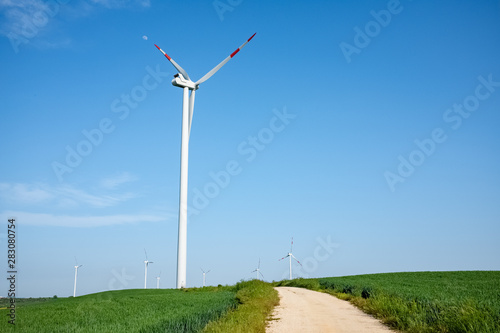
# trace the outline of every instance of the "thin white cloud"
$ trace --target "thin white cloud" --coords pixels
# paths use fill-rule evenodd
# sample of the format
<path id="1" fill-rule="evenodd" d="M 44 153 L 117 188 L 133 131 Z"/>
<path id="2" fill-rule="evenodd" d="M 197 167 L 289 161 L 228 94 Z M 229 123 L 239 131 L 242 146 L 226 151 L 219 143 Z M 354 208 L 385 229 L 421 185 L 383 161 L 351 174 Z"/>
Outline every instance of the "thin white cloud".
<path id="1" fill-rule="evenodd" d="M 0 183 L 0 196 L 3 201 L 12 202 L 25 202 L 35 204 L 46 202 L 54 198 L 54 195 L 45 189 L 44 190 L 40 184 L 23 184 L 15 183 L 17 184 Z"/>
<path id="2" fill-rule="evenodd" d="M 44 205 L 51 204 L 61 208 L 72 208 L 81 206 L 100 207 L 106 207 L 115 206 L 138 196 L 130 192 L 122 193 L 107 193 L 91 194 L 87 192 L 68 185 L 53 187 L 41 183 L 29 184 L 16 183 L 12 184 L 6 183 L 0 183 L 0 197 L 5 203 L 29 206 L 44 204 Z"/>
<path id="3" fill-rule="evenodd" d="M 15 1 L 7 0 L 0 0 L 0 11 L 3 12 L 4 20 L 1 31 L 3 35 L 8 35 L 11 33 L 27 38 L 31 35 L 36 33 L 39 28 L 47 24 L 46 20 L 50 19 L 50 13 L 53 13 L 53 9 L 48 6 L 46 2 L 39 0 L 19 0 Z"/>
<path id="4" fill-rule="evenodd" d="M 91 0 L 92 3 L 100 5 L 110 9 L 115 8 L 123 8 L 132 6 L 137 5 L 147 8 L 150 7 L 150 0 Z"/>
<path id="5" fill-rule="evenodd" d="M 134 176 L 127 172 L 123 172 L 119 174 L 118 175 L 103 179 L 101 182 L 101 187 L 105 188 L 106 189 L 114 189 L 119 186 L 126 183 L 134 181 L 136 181 L 138 178 Z"/>
<path id="6" fill-rule="evenodd" d="M 135 197 L 135 195 L 131 193 L 116 194 L 110 195 L 96 195 L 90 194 L 84 191 L 76 189 L 70 186 L 62 186 L 53 190 L 59 196 L 63 198 L 71 199 L 75 201 L 95 207 L 106 207 L 118 205 L 120 203 L 126 201 Z"/>
<path id="7" fill-rule="evenodd" d="M 157 222 L 169 220 L 172 217 L 168 215 L 157 215 L 145 214 L 127 215 L 85 216 L 58 215 L 43 213 L 32 213 L 20 211 L 5 211 L 0 214 L 3 220 L 10 218 L 16 218 L 18 224 L 37 226 L 79 227 L 98 227 L 125 224 L 149 222 Z"/>
<path id="8" fill-rule="evenodd" d="M 150 0 L 95 0 L 60 3 L 56 1 L 32 0 L 0 0 L 0 34 L 10 39 L 13 48 L 18 52 L 19 46 L 30 42 L 36 37 L 40 37 L 40 32 L 44 30 L 55 21 L 60 21 L 58 17 L 63 10 L 65 16 L 70 15 L 81 17 L 86 16 L 93 12 L 95 8 L 103 7 L 108 9 L 137 8 L 149 8 L 151 5 Z M 42 41 L 32 44 L 39 48 L 61 48 L 68 47 L 71 43 L 70 38 L 65 38 L 61 41 L 46 40 L 42 38 Z"/>

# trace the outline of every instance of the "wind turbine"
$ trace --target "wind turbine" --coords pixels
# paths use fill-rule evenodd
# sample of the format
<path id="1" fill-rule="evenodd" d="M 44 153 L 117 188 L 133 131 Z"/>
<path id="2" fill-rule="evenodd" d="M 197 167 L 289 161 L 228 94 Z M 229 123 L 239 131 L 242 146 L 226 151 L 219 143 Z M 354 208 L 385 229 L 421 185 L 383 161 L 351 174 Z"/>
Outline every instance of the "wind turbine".
<path id="1" fill-rule="evenodd" d="M 74 266 L 75 270 L 74 287 L 74 292 L 73 297 L 76 297 L 77 278 L 78 268 L 84 266 L 82 265 L 78 265 L 78 263 L 76 258 L 75 256 L 75 261 L 76 265 Z"/>
<path id="2" fill-rule="evenodd" d="M 209 270 L 206 272 L 202 269 L 200 268 L 202 270 L 203 274 L 203 287 L 205 287 L 206 278 L 206 274 L 207 274 L 211 271 Z"/>
<path id="3" fill-rule="evenodd" d="M 260 257 L 259 259 L 259 263 L 257 268 L 253 271 L 252 270 L 252 274 L 254 272 L 256 272 L 256 278 L 259 279 L 259 273 L 261 277 L 262 275 L 262 278 L 264 278 L 263 274 L 260 271 Z"/>
<path id="4" fill-rule="evenodd" d="M 157 289 L 159 289 L 159 285 L 161 273 L 161 272 L 160 270 L 159 276 L 156 277 L 157 281 Z"/>
<path id="5" fill-rule="evenodd" d="M 293 238 L 292 236 L 290 252 L 284 257 L 278 260 L 280 261 L 288 257 L 289 259 L 289 269 L 290 273 L 289 278 L 291 281 L 292 277 L 292 263 L 291 259 L 293 258 L 294 259 L 302 266 L 302 265 L 297 258 L 293 255 L 292 251 L 293 245 Z"/>
<path id="6" fill-rule="evenodd" d="M 158 46 L 154 44 L 172 64 L 178 72 L 174 77 L 172 84 L 183 89 L 183 102 L 182 123 L 181 146 L 181 162 L 180 187 L 178 237 L 177 277 L 176 284 L 176 288 L 186 288 L 187 250 L 187 194 L 188 172 L 188 153 L 189 139 L 194 108 L 195 92 L 199 87 L 199 85 L 207 80 L 221 68 L 243 48 L 255 35 L 255 32 L 248 40 L 221 62 L 196 82 L 192 81 L 186 71 Z"/>
<path id="7" fill-rule="evenodd" d="M 145 274 L 144 289 L 146 289 L 147 285 L 147 274 L 148 266 L 150 263 L 154 263 L 152 261 L 148 261 L 147 254 L 146 250 L 144 248 L 145 256 L 146 260 L 144 261 L 145 265 Z"/>

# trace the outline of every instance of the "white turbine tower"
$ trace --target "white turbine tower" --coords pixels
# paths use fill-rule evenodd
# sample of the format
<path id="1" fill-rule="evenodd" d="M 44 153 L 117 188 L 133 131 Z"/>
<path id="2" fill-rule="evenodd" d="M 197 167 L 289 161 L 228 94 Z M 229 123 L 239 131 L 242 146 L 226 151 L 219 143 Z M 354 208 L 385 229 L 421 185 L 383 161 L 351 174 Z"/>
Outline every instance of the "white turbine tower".
<path id="1" fill-rule="evenodd" d="M 288 257 L 289 259 L 289 271 L 290 273 L 289 278 L 291 281 L 292 277 L 292 263 L 291 259 L 293 258 L 294 259 L 302 266 L 302 265 L 297 258 L 293 255 L 292 251 L 293 245 L 293 238 L 292 236 L 291 244 L 291 248 L 289 253 L 284 257 L 278 260 L 280 261 Z"/>
<path id="2" fill-rule="evenodd" d="M 203 276 L 203 287 L 205 287 L 206 281 L 206 274 L 207 274 L 211 271 L 209 270 L 206 272 L 202 269 L 200 268 L 202 272 Z"/>
<path id="3" fill-rule="evenodd" d="M 157 289 L 159 289 L 160 278 L 161 276 L 161 270 L 159 274 L 156 278 L 157 282 Z"/>
<path id="4" fill-rule="evenodd" d="M 73 297 L 76 297 L 77 278 L 78 268 L 82 267 L 84 265 L 78 265 L 78 263 L 76 258 L 75 256 L 75 261 L 76 265 L 74 266 L 75 270 L 74 286 L 74 290 Z"/>
<path id="5" fill-rule="evenodd" d="M 144 289 L 148 288 L 147 287 L 147 274 L 148 266 L 150 263 L 154 263 L 152 261 L 148 261 L 147 254 L 146 250 L 144 248 L 145 256 L 146 260 L 144 261 L 145 265 L 145 274 Z"/>
<path id="6" fill-rule="evenodd" d="M 207 80 L 213 75 L 242 49 L 255 35 L 255 33 L 249 39 L 225 59 L 206 74 L 202 78 L 195 82 L 190 79 L 186 71 L 159 47 L 155 45 L 172 64 L 178 72 L 174 77 L 172 84 L 183 89 L 183 102 L 182 123 L 181 146 L 181 162 L 180 185 L 179 213 L 178 240 L 177 277 L 176 288 L 186 288 L 187 250 L 187 194 L 188 172 L 188 153 L 189 139 L 194 107 L 195 92 L 199 87 L 199 85 Z"/>
<path id="7" fill-rule="evenodd" d="M 258 281 L 259 277 L 259 273 L 261 277 L 262 275 L 262 278 L 264 278 L 263 274 L 260 271 L 260 257 L 259 260 L 258 266 L 253 272 L 252 270 L 252 274 L 254 272 L 256 272 L 256 278 Z"/>

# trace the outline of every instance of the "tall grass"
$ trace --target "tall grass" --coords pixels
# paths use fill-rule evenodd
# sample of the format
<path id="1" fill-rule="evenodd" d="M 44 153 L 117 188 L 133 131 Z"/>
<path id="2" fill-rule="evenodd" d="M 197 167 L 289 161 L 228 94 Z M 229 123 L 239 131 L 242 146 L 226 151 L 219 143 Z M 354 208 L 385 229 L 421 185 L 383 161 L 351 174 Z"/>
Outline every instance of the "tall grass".
<path id="1" fill-rule="evenodd" d="M 238 282 L 235 287 L 236 293 L 236 297 L 240 304 L 235 310 L 229 312 L 222 318 L 218 321 L 209 323 L 203 332 L 206 333 L 223 333 L 227 332 L 238 333 L 264 333 L 265 331 L 267 320 L 273 309 L 279 302 L 279 298 L 277 292 L 271 284 L 258 280 Z"/>
<path id="2" fill-rule="evenodd" d="M 16 320 L 15 331 L 22 332 L 52 333 L 57 332 L 182 332 L 200 332 L 209 321 L 217 319 L 231 309 L 235 308 L 237 304 L 235 293 L 228 288 L 204 288 L 202 289 L 172 290 L 156 290 L 152 289 L 140 290 L 113 291 L 72 298 L 64 298 L 52 299 L 40 304 L 20 304 L 16 312 Z M 0 310 L 0 332 L 7 332 L 14 327 L 7 322 L 6 310 Z"/>

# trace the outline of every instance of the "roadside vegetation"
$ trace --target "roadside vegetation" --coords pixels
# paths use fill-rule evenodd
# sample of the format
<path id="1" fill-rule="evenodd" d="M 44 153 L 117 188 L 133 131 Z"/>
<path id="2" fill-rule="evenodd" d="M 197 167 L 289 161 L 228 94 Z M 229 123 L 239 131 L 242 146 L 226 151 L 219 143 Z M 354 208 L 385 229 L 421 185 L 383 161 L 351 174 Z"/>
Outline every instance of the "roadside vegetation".
<path id="1" fill-rule="evenodd" d="M 431 272 L 391 273 L 312 279 L 300 279 L 279 282 L 274 285 L 293 286 L 324 291 L 345 300 L 349 301 L 364 311 L 378 318 L 390 327 L 406 332 L 475 332 L 479 333 L 500 332 L 500 271 L 461 271 L 459 272 Z"/>
<path id="2" fill-rule="evenodd" d="M 227 332 L 238 333 L 253 333 L 264 333 L 267 321 L 273 309 L 279 302 L 278 294 L 271 284 L 258 280 L 239 282 L 235 287 L 236 291 L 236 297 L 240 304 L 235 310 L 231 311 L 225 316 L 218 321 L 209 323 L 203 332 L 206 333 L 223 333 Z"/>

